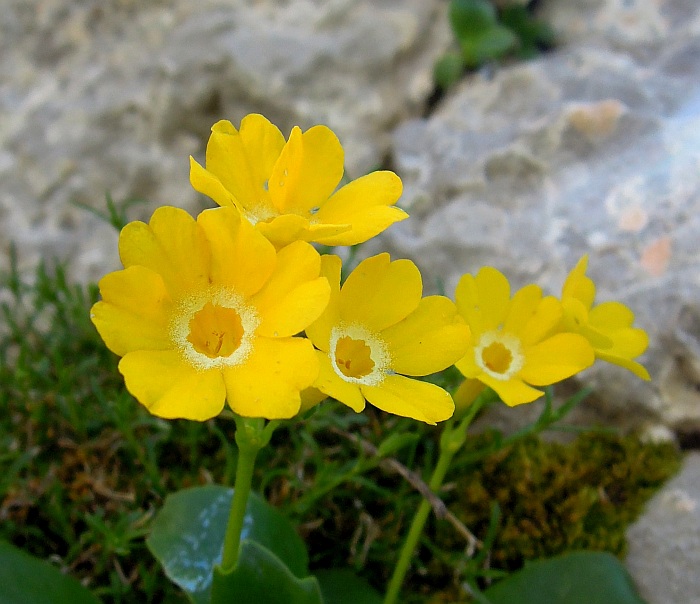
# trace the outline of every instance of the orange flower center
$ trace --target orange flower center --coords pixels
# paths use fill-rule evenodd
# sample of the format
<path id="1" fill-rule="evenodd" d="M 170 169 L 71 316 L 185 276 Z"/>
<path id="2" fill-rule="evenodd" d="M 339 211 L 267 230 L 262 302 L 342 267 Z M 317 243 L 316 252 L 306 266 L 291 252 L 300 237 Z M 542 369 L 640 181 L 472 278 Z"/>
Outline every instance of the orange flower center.
<path id="1" fill-rule="evenodd" d="M 485 333 L 481 336 L 475 349 L 475 362 L 485 373 L 493 378 L 503 381 L 513 379 L 523 367 L 525 361 L 521 341 L 513 334 L 496 331 L 491 331 Z"/>
<path id="2" fill-rule="evenodd" d="M 482 358 L 484 365 L 494 372 L 502 374 L 507 373 L 510 367 L 513 357 L 511 352 L 502 342 L 493 342 L 482 350 Z"/>
<path id="3" fill-rule="evenodd" d="M 207 302 L 201 309 L 193 315 L 189 323 L 189 334 L 186 338 L 193 346 L 196 351 L 211 358 L 228 357 L 240 346 L 244 332 L 240 316 L 235 309 L 224 307 Z"/>
<path id="4" fill-rule="evenodd" d="M 337 367 L 346 377 L 355 378 L 361 378 L 366 376 L 371 373 L 375 366 L 371 356 L 371 348 L 362 340 L 356 339 L 346 336 L 338 339 L 335 349 L 335 359 Z"/>
<path id="5" fill-rule="evenodd" d="M 373 332 L 358 324 L 346 324 L 342 323 L 331 329 L 330 346 L 329 353 L 332 367 L 337 375 L 344 381 L 360 385 L 377 386 L 383 382 L 387 374 L 391 369 L 391 358 L 386 344 L 379 334 Z"/>

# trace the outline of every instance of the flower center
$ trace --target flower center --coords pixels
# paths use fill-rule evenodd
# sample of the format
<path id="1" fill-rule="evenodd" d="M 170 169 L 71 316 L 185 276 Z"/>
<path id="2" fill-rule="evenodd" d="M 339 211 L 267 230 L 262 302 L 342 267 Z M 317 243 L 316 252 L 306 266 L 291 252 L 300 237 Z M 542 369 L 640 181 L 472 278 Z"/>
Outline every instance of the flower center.
<path id="1" fill-rule="evenodd" d="M 371 357 L 371 348 L 362 340 L 356 340 L 346 336 L 338 340 L 335 351 L 335 361 L 338 368 L 346 377 L 355 378 L 361 378 L 367 376 L 373 369 L 375 364 Z"/>
<path id="2" fill-rule="evenodd" d="M 491 331 L 482 335 L 475 349 L 475 359 L 478 366 L 486 373 L 492 377 L 505 381 L 511 379 L 522 369 L 524 362 L 520 340 L 513 335 L 496 331 Z"/>
<path id="3" fill-rule="evenodd" d="M 490 370 L 501 374 L 507 372 L 511 364 L 513 357 L 510 350 L 500 342 L 494 342 L 482 350 L 482 359 L 484 363 Z"/>
<path id="4" fill-rule="evenodd" d="M 381 384 L 390 368 L 390 357 L 385 342 L 377 335 L 359 325 L 348 325 L 342 324 L 332 328 L 330 342 L 330 353 L 331 363 L 337 375 L 346 381 L 354 383 L 375 386 Z"/>
<path id="5" fill-rule="evenodd" d="M 242 297 L 231 291 L 223 288 L 212 288 L 183 299 L 177 306 L 170 325 L 170 334 L 175 347 L 180 350 L 185 360 L 197 369 L 202 370 L 238 365 L 248 357 L 253 348 L 255 333 L 260 321 L 255 309 L 245 303 Z"/>
<path id="6" fill-rule="evenodd" d="M 189 324 L 190 333 L 186 338 L 193 346 L 196 351 L 212 358 L 229 356 L 240 346 L 244 331 L 239 314 L 235 309 L 224 307 L 207 302 L 202 309 L 195 313 Z"/>

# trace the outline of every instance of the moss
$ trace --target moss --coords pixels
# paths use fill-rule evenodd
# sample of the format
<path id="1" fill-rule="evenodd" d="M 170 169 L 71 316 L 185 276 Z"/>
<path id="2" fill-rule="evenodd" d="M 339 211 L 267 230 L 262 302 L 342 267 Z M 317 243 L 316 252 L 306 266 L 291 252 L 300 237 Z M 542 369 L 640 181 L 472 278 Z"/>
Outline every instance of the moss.
<path id="1" fill-rule="evenodd" d="M 501 510 L 500 526 L 490 554 L 490 567 L 510 571 L 521 567 L 526 560 L 550 556 L 576 549 L 605 550 L 622 557 L 626 551 L 625 530 L 641 511 L 645 502 L 680 466 L 680 454 L 672 444 L 644 444 L 636 436 L 620 436 L 597 432 L 581 434 L 573 443 L 566 445 L 543 441 L 536 437 L 530 437 L 485 459 L 473 467 L 450 477 L 455 483 L 447 502 L 455 514 L 482 539 L 486 535 L 492 502 L 497 501 Z M 461 543 L 441 523 L 436 540 L 446 547 L 463 547 Z M 494 435 L 484 435 L 475 440 L 470 447 L 480 448 L 493 439 Z"/>

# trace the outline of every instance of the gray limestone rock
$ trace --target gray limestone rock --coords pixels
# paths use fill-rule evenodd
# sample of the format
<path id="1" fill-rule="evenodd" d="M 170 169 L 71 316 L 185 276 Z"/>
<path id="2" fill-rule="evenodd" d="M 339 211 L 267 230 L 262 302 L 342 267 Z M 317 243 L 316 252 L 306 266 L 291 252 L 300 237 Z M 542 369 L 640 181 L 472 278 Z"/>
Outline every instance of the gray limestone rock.
<path id="1" fill-rule="evenodd" d="M 691 453 L 686 457 L 681 472 L 664 486 L 648 504 L 644 514 L 627 530 L 628 550 L 626 564 L 642 595 L 650 604 L 700 604 L 700 453 Z"/>
<path id="2" fill-rule="evenodd" d="M 412 216 L 366 246 L 367 255 L 382 249 L 413 258 L 430 278 L 426 286 L 434 291 L 439 282 L 450 296 L 460 276 L 489 264 L 505 272 L 517 286 L 536 281 L 552 294 L 558 294 L 567 272 L 584 253 L 590 256 L 588 273 L 598 285 L 598 301 L 618 299 L 635 310 L 638 324 L 648 330 L 652 344 L 642 360 L 654 378 L 647 384 L 620 368 L 600 363 L 583 375 L 584 383 L 595 386 L 602 419 L 630 428 L 661 422 L 677 430 L 700 431 L 700 246 L 700 61 L 693 60 L 700 52 L 699 8 L 693 3 L 685 3 L 688 20 L 665 24 L 674 33 L 654 56 L 579 42 L 537 60 L 479 73 L 463 82 L 430 117 L 402 122 L 394 133 L 394 165 L 406 184 L 402 203 Z M 649 42 L 641 36 L 636 47 L 648 48 Z"/>
<path id="3" fill-rule="evenodd" d="M 419 113 L 432 90 L 432 63 L 451 42 L 443 2 L 420 0 L 404 2 L 356 0 L 216 1 L 162 0 L 144 3 L 134 1 L 8 0 L 0 14 L 0 241 L 3 253 L 11 240 L 17 244 L 22 262 L 31 267 L 41 257 L 70 258 L 74 277 L 93 280 L 116 265 L 116 238 L 107 226 L 70 203 L 74 201 L 103 209 L 106 190 L 117 200 L 139 197 L 153 202 L 131 216 L 146 218 L 157 205 L 170 204 L 196 210 L 209 204 L 190 188 L 188 154 L 201 160 L 211 125 L 224 117 L 237 123 L 248 112 L 262 112 L 287 133 L 295 123 L 305 128 L 320 122 L 329 125 L 344 142 L 349 173 L 359 174 L 381 163 L 389 144 L 387 133 L 398 120 Z"/>

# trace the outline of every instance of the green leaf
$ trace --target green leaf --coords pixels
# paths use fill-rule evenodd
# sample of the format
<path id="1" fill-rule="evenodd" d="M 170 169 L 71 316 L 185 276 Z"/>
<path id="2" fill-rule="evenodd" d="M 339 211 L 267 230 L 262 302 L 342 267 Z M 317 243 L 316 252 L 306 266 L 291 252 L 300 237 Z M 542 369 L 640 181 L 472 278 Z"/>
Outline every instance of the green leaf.
<path id="1" fill-rule="evenodd" d="M 606 552 L 573 552 L 554 558 L 529 563 L 521 570 L 501 581 L 484 592 L 484 596 L 493 604 L 540 604 L 544 602 L 548 604 L 646 604 L 637 593 L 629 575 L 621 563 L 613 555 Z"/>
<path id="2" fill-rule="evenodd" d="M 465 67 L 461 55 L 454 53 L 448 53 L 437 61 L 434 67 L 434 79 L 438 87 L 445 90 L 454 85 L 461 77 Z"/>
<path id="3" fill-rule="evenodd" d="M 0 604 L 99 604 L 100 600 L 85 588 L 74 578 L 63 574 L 57 569 L 48 563 L 32 556 L 4 541 L 0 541 Z"/>
<path id="4" fill-rule="evenodd" d="M 500 15 L 501 23 L 515 33 L 519 40 L 518 54 L 523 58 L 530 58 L 536 55 L 539 51 L 551 48 L 555 42 L 555 34 L 551 27 L 542 21 L 535 19 L 530 11 L 526 6 L 514 4 L 503 8 Z"/>
<path id="5" fill-rule="evenodd" d="M 500 25 L 496 25 L 478 35 L 460 40 L 460 44 L 462 51 L 462 57 L 467 67 L 475 67 L 487 61 L 501 57 L 511 49 L 516 43 L 517 39 L 514 33 L 508 29 Z"/>
<path id="6" fill-rule="evenodd" d="M 449 18 L 453 31 L 460 42 L 466 39 L 471 39 L 480 35 L 487 31 L 496 25 L 497 19 L 495 8 L 488 0 L 452 0 L 449 9 Z"/>
<path id="7" fill-rule="evenodd" d="M 204 604 L 208 602 L 214 566 L 221 562 L 224 537 L 229 513 L 233 490 L 222 486 L 211 485 L 179 491 L 168 496 L 163 507 L 154 520 L 152 531 L 146 541 L 150 550 L 162 565 L 165 573 L 173 582 L 186 591 L 193 602 Z M 308 555 L 303 542 L 287 519 L 278 511 L 255 494 L 251 494 L 248 501 L 241 539 L 253 540 L 267 548 L 289 568 L 291 573 L 299 577 L 308 576 Z"/>
<path id="8" fill-rule="evenodd" d="M 382 604 L 383 598 L 365 581 L 357 576 L 354 572 L 344 569 L 319 570 L 315 575 L 319 583 L 325 604 Z"/>
<path id="9" fill-rule="evenodd" d="M 250 603 L 279 604 L 324 604 L 316 577 L 296 578 L 287 566 L 267 548 L 254 541 L 246 540 L 241 542 L 238 562 L 232 570 L 225 572 L 217 566 L 214 573 L 211 595 L 211 604 L 245 604 Z"/>

